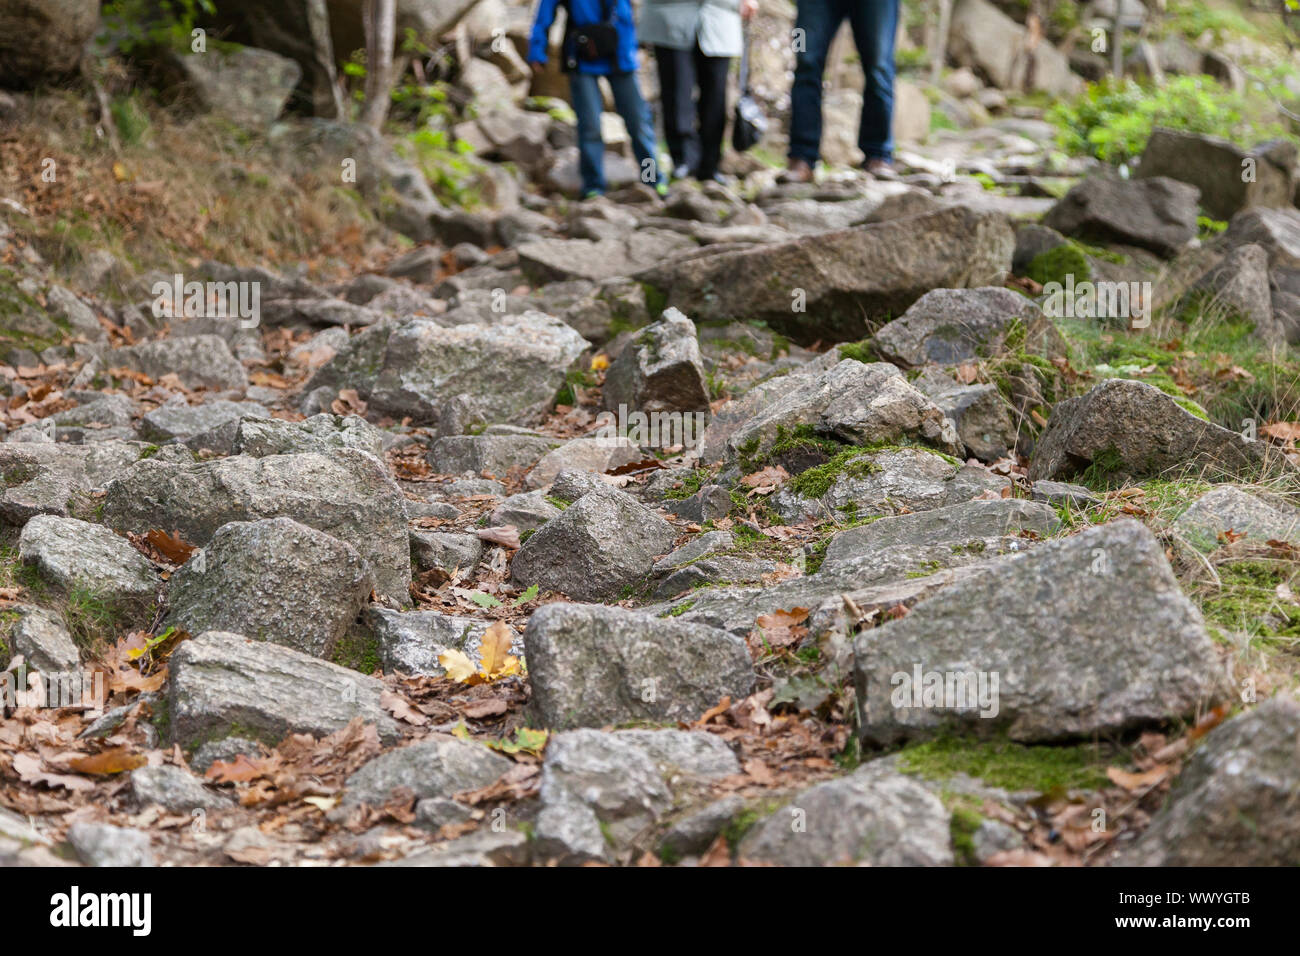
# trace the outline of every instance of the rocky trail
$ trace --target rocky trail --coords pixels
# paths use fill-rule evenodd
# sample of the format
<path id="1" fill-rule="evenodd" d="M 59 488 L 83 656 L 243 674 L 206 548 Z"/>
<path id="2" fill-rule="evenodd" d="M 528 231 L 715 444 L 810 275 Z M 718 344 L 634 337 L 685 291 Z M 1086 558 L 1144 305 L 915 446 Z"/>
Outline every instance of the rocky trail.
<path id="1" fill-rule="evenodd" d="M 454 193 L 391 137 L 342 121 L 280 114 L 310 79 L 286 51 L 236 47 L 212 84 L 209 62 L 182 57 L 187 86 L 208 96 L 162 162 L 188 163 L 218 120 L 260 132 L 212 164 L 240 202 L 207 202 L 201 219 L 144 156 L 162 145 L 80 154 L 100 119 L 88 92 L 0 92 L 0 663 L 0 861 L 7 865 L 918 865 L 922 866 L 1293 865 L 1299 862 L 1300 618 L 1300 232 L 1294 139 L 1238 144 L 1205 133 L 1156 128 L 1118 173 L 1101 158 L 1061 150 L 1049 103 L 1094 79 L 1085 53 L 1043 53 L 1028 90 L 997 58 L 998 29 L 1026 29 L 983 0 L 959 2 L 941 83 L 907 75 L 896 182 L 870 178 L 831 145 L 818 183 L 784 185 L 762 154 L 730 155 L 724 182 L 679 182 L 659 197 L 611 134 L 609 195 L 576 201 L 572 118 L 527 83 L 515 45 L 493 45 L 493 25 L 526 30 L 527 8 L 486 3 L 441 25 L 458 59 L 455 130 L 479 194 Z M 358 217 L 331 206 L 340 240 L 307 251 L 259 220 L 281 182 L 287 215 L 330 190 L 352 161 Z M 1167 73 L 1230 72 L 1243 53 L 1164 43 Z M 126 225 L 115 250 L 75 237 L 95 217 Z M 759 88 L 780 109 L 775 47 L 758 57 Z M 851 83 L 834 74 L 827 106 L 856 116 Z M 122 252 L 144 236 L 168 243 L 170 263 Z M 764 12 L 757 27 L 779 37 L 790 15 Z M 828 136 L 851 136 L 855 122 L 827 115 Z M 65 172 L 42 182 L 44 156 Z"/>

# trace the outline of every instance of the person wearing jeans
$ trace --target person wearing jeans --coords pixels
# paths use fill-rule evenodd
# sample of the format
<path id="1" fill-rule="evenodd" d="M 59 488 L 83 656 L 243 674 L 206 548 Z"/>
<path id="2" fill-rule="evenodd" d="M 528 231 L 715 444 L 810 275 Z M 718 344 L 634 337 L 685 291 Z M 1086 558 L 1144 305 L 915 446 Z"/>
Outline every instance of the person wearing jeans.
<path id="1" fill-rule="evenodd" d="M 796 67 L 792 90 L 788 165 L 784 179 L 796 182 L 811 182 L 819 153 L 822 130 L 822 81 L 830 44 L 843 21 L 848 18 L 865 77 L 858 144 L 865 157 L 864 168 L 878 178 L 897 178 L 892 167 L 893 150 L 892 129 L 894 75 L 894 46 L 899 14 L 899 0 L 798 0 L 795 29 Z"/>
<path id="2" fill-rule="evenodd" d="M 641 41 L 653 46 L 659 75 L 665 136 L 674 164 L 673 178 L 693 176 L 701 181 L 717 177 L 727 117 L 726 84 L 732 58 L 742 54 L 743 36 L 742 19 L 751 18 L 757 9 L 757 0 L 644 0 L 641 11 Z"/>
<path id="3" fill-rule="evenodd" d="M 562 53 L 569 78 L 572 105 L 577 117 L 580 173 L 584 198 L 603 194 L 608 189 L 604 173 L 604 147 L 600 126 L 602 103 L 599 78 L 604 76 L 609 82 L 617 111 L 623 120 L 641 171 L 641 179 L 662 194 L 667 188 L 667 177 L 659 176 L 654 129 L 650 111 L 641 93 L 635 72 L 638 66 L 637 37 L 630 0 L 540 0 L 531 33 L 528 59 L 537 73 L 548 60 L 549 33 L 559 6 L 564 5 L 568 17 Z M 577 59 L 573 27 L 588 26 L 611 21 L 618 30 L 617 50 L 612 57 L 594 60 Z"/>

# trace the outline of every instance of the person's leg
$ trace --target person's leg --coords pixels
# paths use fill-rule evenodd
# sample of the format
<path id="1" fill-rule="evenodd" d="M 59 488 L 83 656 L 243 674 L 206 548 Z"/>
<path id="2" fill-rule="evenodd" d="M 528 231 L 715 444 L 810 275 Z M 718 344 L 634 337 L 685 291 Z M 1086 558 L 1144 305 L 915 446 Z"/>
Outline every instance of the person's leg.
<path id="1" fill-rule="evenodd" d="M 713 178 L 718 171 L 727 116 L 726 83 L 732 58 L 707 56 L 702 52 L 697 44 L 693 52 L 695 71 L 699 84 L 698 105 L 698 114 L 700 145 L 700 160 L 695 173 L 696 177 L 702 181 Z"/>
<path id="2" fill-rule="evenodd" d="M 583 196 L 593 192 L 603 193 L 606 188 L 603 168 L 604 146 L 601 136 L 600 121 L 602 109 L 602 99 L 597 77 L 575 71 L 569 74 L 571 100 L 577 119 L 579 162 Z"/>
<path id="3" fill-rule="evenodd" d="M 893 150 L 892 126 L 895 76 L 894 49 L 899 13 L 899 0 L 870 0 L 850 5 L 848 14 L 865 76 L 858 144 L 868 162 L 874 159 L 892 160 Z"/>
<path id="4" fill-rule="evenodd" d="M 656 150 L 657 146 L 649 109 L 642 96 L 635 72 L 610 74 L 609 78 L 617 112 L 623 118 L 640 171 L 640 180 L 654 187 L 660 180 Z M 669 176 L 665 175 L 661 178 L 666 185 Z"/>
<path id="5" fill-rule="evenodd" d="M 794 39 L 796 51 L 795 75 L 791 91 L 791 114 L 789 140 L 789 155 L 792 160 L 801 160 L 812 166 L 818 160 L 822 126 L 822 81 L 829 45 L 843 18 L 840 0 L 798 0 Z"/>
<path id="6" fill-rule="evenodd" d="M 690 174 L 698 164 L 700 144 L 696 130 L 692 97 L 694 82 L 694 65 L 690 51 L 672 49 L 655 45 L 654 50 L 659 74 L 664 132 L 666 141 L 675 166 L 681 169 L 684 176 Z"/>

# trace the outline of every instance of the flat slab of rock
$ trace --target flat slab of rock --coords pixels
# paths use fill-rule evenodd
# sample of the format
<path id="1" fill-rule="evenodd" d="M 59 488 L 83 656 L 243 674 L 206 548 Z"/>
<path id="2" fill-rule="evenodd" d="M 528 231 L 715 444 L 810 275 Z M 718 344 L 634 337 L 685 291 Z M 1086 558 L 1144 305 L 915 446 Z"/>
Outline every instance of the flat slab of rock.
<path id="1" fill-rule="evenodd" d="M 322 412 L 299 422 L 291 422 L 265 417 L 258 418 L 246 417 L 237 426 L 232 453 L 261 457 L 272 455 L 314 452 L 326 454 L 338 448 L 354 448 L 382 458 L 383 432 L 356 415 L 342 416 Z"/>
<path id="2" fill-rule="evenodd" d="M 140 767 L 130 773 L 132 795 L 141 810 L 151 805 L 158 805 L 171 812 L 188 814 L 197 809 L 220 809 L 234 806 L 229 798 L 205 786 L 201 780 L 182 768 L 172 765 Z"/>
<path id="3" fill-rule="evenodd" d="M 675 254 L 694 249 L 696 244 L 688 237 L 662 229 L 647 229 L 632 232 L 621 238 L 587 239 L 540 239 L 524 243 L 517 247 L 520 265 L 528 277 L 538 284 L 577 279 L 596 281 L 621 276 L 630 276 Z"/>
<path id="4" fill-rule="evenodd" d="M 233 522 L 220 528 L 206 545 L 172 575 L 168 585 L 169 623 L 194 635 L 207 631 L 225 631 L 275 643 L 321 658 L 331 658 L 335 646 L 368 598 L 374 582 L 361 555 L 350 544 L 288 518 L 275 518 L 249 522 Z"/>
<path id="5" fill-rule="evenodd" d="M 212 400 L 201 404 L 190 405 L 180 402 L 165 404 L 143 416 L 139 430 L 141 437 L 149 441 L 160 442 L 175 440 L 184 442 L 217 429 L 224 425 L 235 423 L 244 416 L 266 417 L 270 414 L 265 407 L 254 402 L 239 402 L 224 400 Z"/>
<path id="6" fill-rule="evenodd" d="M 153 867 L 155 863 L 149 835 L 140 830 L 90 822 L 76 822 L 69 828 L 67 838 L 77 857 L 85 865 L 97 867 Z"/>
<path id="7" fill-rule="evenodd" d="M 258 740 L 274 747 L 290 732 L 325 736 L 346 726 L 354 717 L 376 726 L 381 740 L 391 744 L 401 735 L 392 717 L 380 705 L 381 684 L 378 680 L 275 644 L 256 641 L 237 634 L 207 632 L 182 643 L 171 656 L 168 702 L 171 739 L 189 751 L 204 743 L 234 736 Z"/>
<path id="8" fill-rule="evenodd" d="M 1167 471 L 1190 469 L 1204 471 L 1209 479 L 1239 476 L 1255 478 L 1272 470 L 1291 470 L 1282 455 L 1271 453 L 1268 445 L 1204 420 L 1181 407 L 1172 397 L 1144 382 L 1112 378 L 1097 385 L 1086 394 L 1057 403 L 1035 447 L 1028 474 L 1031 480 L 1075 477 L 1096 461 L 1117 477 L 1151 477 Z"/>
<path id="9" fill-rule="evenodd" d="M 596 726 L 633 720 L 664 721 L 693 721 L 725 695 L 737 701 L 749 693 L 755 677 L 746 644 L 739 637 L 707 626 L 652 616 L 615 607 L 554 603 L 539 608 L 532 616 L 523 635 L 535 710 L 540 725 L 553 728 Z"/>
<path id="10" fill-rule="evenodd" d="M 174 372 L 187 387 L 242 390 L 248 387 L 249 381 L 244 367 L 233 354 L 225 340 L 215 334 L 163 339 L 114 349 L 104 359 L 108 368 L 123 367 L 157 379 Z"/>
<path id="11" fill-rule="evenodd" d="M 476 566 L 483 552 L 483 542 L 475 534 L 414 530 L 410 532 L 411 555 L 414 569 L 421 572 L 436 568 L 452 573 L 458 569 L 471 570 Z"/>
<path id="12" fill-rule="evenodd" d="M 310 453 L 255 458 L 240 456 L 202 462 L 173 463 L 150 459 L 137 463 L 109 487 L 103 510 L 104 522 L 116 530 L 142 532 L 157 528 L 175 531 L 192 544 L 204 546 L 221 526 L 233 522 L 285 516 L 347 542 L 365 559 L 381 593 L 405 606 L 409 602 L 410 560 L 405 499 L 384 465 L 371 455 L 352 449 L 339 449 L 327 455 Z"/>
<path id="13" fill-rule="evenodd" d="M 543 455 L 525 477 L 525 487 L 540 488 L 550 485 L 560 472 L 603 474 L 625 465 L 640 461 L 647 457 L 636 442 L 624 437 L 585 437 L 573 439 Z"/>
<path id="14" fill-rule="evenodd" d="M 1212 489 L 1201 496 L 1174 521 L 1173 530 L 1185 541 L 1199 551 L 1210 552 L 1226 543 L 1229 531 L 1233 541 L 1240 537 L 1259 542 L 1276 541 L 1300 543 L 1300 510 L 1279 500 L 1268 501 L 1234 486 L 1226 485 Z"/>
<path id="15" fill-rule="evenodd" d="M 1280 695 L 1231 719 L 1207 734 L 1173 785 L 1164 806 L 1132 848 L 1116 857 L 1116 864 L 1128 866 L 1291 866 L 1300 865 L 1300 817 L 1295 812 L 1296 793 L 1300 792 L 1300 765 L 1295 756 L 1300 733 L 1300 703 Z"/>
<path id="16" fill-rule="evenodd" d="M 555 439 L 531 434 L 482 434 L 478 435 L 452 435 L 437 439 L 430 450 L 428 460 L 433 469 L 440 473 L 478 476 L 484 473 L 504 478 L 511 469 L 527 469 L 559 444 Z"/>
<path id="17" fill-rule="evenodd" d="M 126 470 L 140 458 L 144 451 L 143 445 L 118 441 L 105 441 L 79 445 L 56 443 L 0 443 L 0 523 L 20 528 L 36 514 L 70 515 L 69 504 L 84 506 L 89 495 Z"/>
<path id="18" fill-rule="evenodd" d="M 876 351 L 890 361 L 908 367 L 922 366 L 928 363 L 951 365 L 992 356 L 999 351 L 1009 328 L 1016 322 L 1031 332 L 1031 339 L 1047 340 L 1050 324 L 1035 301 L 1004 287 L 983 287 L 972 289 L 936 289 L 923 295 L 901 316 L 882 327 L 871 339 Z"/>
<path id="19" fill-rule="evenodd" d="M 558 591 L 574 599 L 594 601 L 617 597 L 621 590 L 651 572 L 656 558 L 670 551 L 676 533 L 667 521 L 623 492 L 608 488 L 591 490 L 536 531 L 514 555 L 510 568 L 513 581 L 525 588 L 535 584 L 545 591 Z"/>
<path id="20" fill-rule="evenodd" d="M 543 418 L 563 383 L 567 372 L 589 344 L 575 331 L 553 316 L 531 310 L 521 315 L 503 316 L 491 325 L 463 325 L 447 328 L 432 321 L 416 320 L 372 326 L 354 337 L 307 383 L 305 393 L 320 387 L 356 389 L 373 410 L 399 417 L 410 416 L 415 424 L 438 424 L 443 405 L 454 396 L 465 395 L 484 421 L 529 425 Z"/>
<path id="21" fill-rule="evenodd" d="M 1134 175 L 1138 178 L 1165 176 L 1196 186 L 1200 191 L 1200 203 L 1214 219 L 1228 220 L 1244 207 L 1285 207 L 1291 205 L 1295 151 L 1293 146 L 1276 157 L 1266 147 L 1247 150 L 1228 140 L 1209 135 L 1156 127 L 1149 137 Z M 1254 174 L 1247 183 L 1242 175 L 1246 159 L 1252 160 Z"/>
<path id="22" fill-rule="evenodd" d="M 65 592 L 80 587 L 112 600 L 149 601 L 156 597 L 161 581 L 152 564 L 124 538 L 101 526 L 71 518 L 40 514 L 26 523 L 19 539 L 19 553 L 23 562 L 33 567 L 44 580 Z"/>
<path id="23" fill-rule="evenodd" d="M 852 774 L 807 788 L 753 828 L 741 842 L 737 853 L 740 860 L 786 866 L 826 866 L 852 864 L 878 866 L 953 866 L 949 814 L 939 799 L 916 780 L 877 763 L 869 763 Z"/>
<path id="24" fill-rule="evenodd" d="M 635 848 L 648 848 L 653 825 L 679 802 L 707 783 L 740 772 L 740 764 L 723 739 L 708 733 L 673 730 L 622 730 L 610 732 L 575 730 L 553 736 L 546 751 L 540 797 L 543 806 L 537 820 L 536 849 L 542 856 L 570 865 L 593 861 L 613 862 Z"/>
<path id="25" fill-rule="evenodd" d="M 514 765 L 512 761 L 495 753 L 481 743 L 448 737 L 420 741 L 385 753 L 363 765 L 347 779 L 343 800 L 345 804 L 365 803 L 375 807 L 382 806 L 395 796 L 397 788 L 407 788 L 418 798 L 451 798 L 454 794 L 488 786 Z"/>
<path id="26" fill-rule="evenodd" d="M 851 341 L 863 338 L 876 324 L 899 314 L 933 288 L 959 288 L 990 285 L 1009 269 L 1016 241 L 1005 216 L 954 206 L 909 218 L 740 249 L 681 257 L 646 270 L 637 277 L 662 293 L 666 301 L 699 323 L 760 320 L 803 344 L 814 340 Z M 791 309 L 801 291 L 805 312 Z"/>
<path id="27" fill-rule="evenodd" d="M 1109 176 L 1092 176 L 1072 187 L 1066 195 L 1043 219 L 1043 224 L 1063 234 L 1101 242 L 1117 242 L 1149 250 L 1163 256 L 1173 256 L 1196 236 L 1199 189 L 1192 185 L 1164 177 L 1124 180 Z"/>
<path id="28" fill-rule="evenodd" d="M 879 746 L 947 731 L 1006 736 L 1021 741 L 1049 741 L 1113 732 L 1188 715 L 1227 694 L 1224 671 L 1199 613 L 1180 589 L 1158 540 L 1141 523 L 1126 519 L 1091 528 L 1073 537 L 1044 543 L 1027 554 L 1001 559 L 916 605 L 907 616 L 861 634 L 855 642 L 855 675 L 863 740 Z"/>

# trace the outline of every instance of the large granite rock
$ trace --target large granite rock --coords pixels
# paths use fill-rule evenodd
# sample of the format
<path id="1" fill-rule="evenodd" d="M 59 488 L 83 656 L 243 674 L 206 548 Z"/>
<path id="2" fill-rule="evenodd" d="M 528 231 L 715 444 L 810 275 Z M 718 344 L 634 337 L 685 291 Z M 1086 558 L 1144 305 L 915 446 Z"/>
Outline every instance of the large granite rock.
<path id="1" fill-rule="evenodd" d="M 1172 256 L 1196 237 L 1199 190 L 1194 186 L 1165 177 L 1131 180 L 1123 180 L 1108 176 L 1092 176 L 1074 186 L 1058 204 L 1044 217 L 1043 224 L 1064 234 L 1094 241 L 1122 243 L 1146 249 L 1163 256 Z"/>
<path id="2" fill-rule="evenodd" d="M 1048 741 L 1116 732 L 1189 715 L 1229 694 L 1225 673 L 1199 612 L 1181 591 L 1157 539 L 1142 524 L 1126 518 L 1039 546 L 1027 554 L 1001 559 L 915 605 L 907 616 L 863 633 L 855 640 L 855 677 L 863 741 L 880 745 L 945 732 L 963 732 L 1030 741 Z"/>
<path id="3" fill-rule="evenodd" d="M 399 788 L 406 788 L 417 798 L 450 798 L 456 793 L 482 788 L 492 783 L 513 766 L 511 761 L 495 753 L 481 743 L 450 737 L 442 737 L 417 742 L 385 753 L 363 765 L 346 780 L 344 804 L 363 803 L 378 807 L 395 797 Z"/>
<path id="4" fill-rule="evenodd" d="M 1250 207 L 1288 207 L 1292 205 L 1296 151 L 1294 145 L 1281 142 L 1267 143 L 1248 150 L 1229 140 L 1205 134 L 1156 127 L 1148 139 L 1135 174 L 1137 178 L 1166 177 L 1193 185 L 1200 191 L 1200 205 L 1215 219 L 1228 220 L 1240 210 Z M 1254 172 L 1250 178 L 1246 175 L 1248 167 Z"/>
<path id="5" fill-rule="evenodd" d="M 390 744 L 400 737 L 396 723 L 379 703 L 383 686 L 378 680 L 284 647 L 228 633 L 207 632 L 182 643 L 169 659 L 170 673 L 167 708 L 171 740 L 190 750 L 204 743 L 232 736 L 255 739 L 274 747 L 290 732 L 325 736 L 340 729 L 357 717 L 376 725 L 381 740 Z"/>
<path id="6" fill-rule="evenodd" d="M 694 322 L 675 309 L 667 309 L 658 321 L 639 331 L 636 340 L 622 351 L 608 369 L 602 395 L 604 407 L 615 412 L 623 405 L 628 411 L 659 412 L 707 412 L 709 408 L 709 393 Z"/>
<path id="7" fill-rule="evenodd" d="M 1042 348 L 1050 334 L 1050 324 L 1034 301 L 1009 289 L 998 287 L 983 287 L 974 289 L 937 289 L 922 296 L 900 317 L 884 326 L 873 336 L 872 343 L 881 356 L 906 368 L 933 363 L 953 365 L 997 355 L 1009 330 L 1016 325 Z M 1058 348 L 1062 343 L 1057 332 L 1052 345 Z"/>
<path id="8" fill-rule="evenodd" d="M 19 538 L 19 555 L 23 562 L 31 566 L 43 580 L 66 593 L 80 587 L 112 601 L 151 601 L 156 598 L 161 582 L 152 564 L 124 538 L 101 526 L 70 518 L 62 518 L 50 515 L 38 515 L 27 522 Z"/>
<path id="9" fill-rule="evenodd" d="M 725 695 L 737 700 L 748 694 L 755 678 L 745 642 L 735 636 L 706 626 L 655 617 L 615 607 L 555 603 L 540 607 L 532 616 L 523 636 L 538 723 L 551 728 L 593 726 L 637 720 L 660 721 L 693 721 Z"/>
<path id="10" fill-rule="evenodd" d="M 230 522 L 286 517 L 346 541 L 364 558 L 382 594 L 403 604 L 409 603 L 410 561 L 405 499 L 383 464 L 369 454 L 352 449 L 340 449 L 327 455 L 308 453 L 254 458 L 241 456 L 202 462 L 175 463 L 149 459 L 139 462 L 110 485 L 104 504 L 104 522 L 114 529 L 142 533 L 152 529 L 174 531 L 190 543 L 201 546 L 208 542 L 219 528 Z"/>

